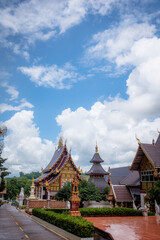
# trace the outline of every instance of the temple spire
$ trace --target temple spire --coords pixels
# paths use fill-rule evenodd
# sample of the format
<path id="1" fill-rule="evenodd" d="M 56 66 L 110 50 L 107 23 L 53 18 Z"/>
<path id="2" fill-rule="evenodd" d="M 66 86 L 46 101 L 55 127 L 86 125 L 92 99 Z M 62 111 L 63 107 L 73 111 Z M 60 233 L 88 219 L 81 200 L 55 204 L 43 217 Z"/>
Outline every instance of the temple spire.
<path id="1" fill-rule="evenodd" d="M 98 147 L 96 142 L 95 153 L 98 153 Z"/>
<path id="2" fill-rule="evenodd" d="M 63 147 L 63 141 L 62 137 L 60 137 L 58 145 L 58 149 L 61 149 L 59 148 Z"/>

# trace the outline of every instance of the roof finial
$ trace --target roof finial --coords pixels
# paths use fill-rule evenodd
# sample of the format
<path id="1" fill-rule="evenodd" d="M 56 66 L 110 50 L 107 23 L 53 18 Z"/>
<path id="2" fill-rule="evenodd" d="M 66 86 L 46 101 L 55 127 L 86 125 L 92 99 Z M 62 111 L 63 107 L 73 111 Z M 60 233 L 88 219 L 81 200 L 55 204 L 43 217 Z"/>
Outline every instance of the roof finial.
<path id="1" fill-rule="evenodd" d="M 96 143 L 95 152 L 98 153 L 98 149 L 97 142 Z"/>
<path id="2" fill-rule="evenodd" d="M 140 144 L 140 140 L 135 133 L 135 137 L 138 142 L 138 144 Z"/>
<path id="3" fill-rule="evenodd" d="M 63 147 L 63 141 L 62 137 L 60 137 L 58 145 L 58 149 L 61 149 L 59 148 Z"/>

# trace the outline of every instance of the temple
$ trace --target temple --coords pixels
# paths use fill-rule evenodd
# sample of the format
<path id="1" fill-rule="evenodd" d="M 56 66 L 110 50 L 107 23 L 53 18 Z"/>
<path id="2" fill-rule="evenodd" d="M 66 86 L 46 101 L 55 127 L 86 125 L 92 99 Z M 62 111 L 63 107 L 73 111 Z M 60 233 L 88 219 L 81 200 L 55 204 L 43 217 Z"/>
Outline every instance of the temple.
<path id="1" fill-rule="evenodd" d="M 71 152 L 68 152 L 66 144 L 63 145 L 63 141 L 60 137 L 58 148 L 56 149 L 54 154 L 51 160 L 44 170 L 42 168 L 42 172 L 40 177 L 34 180 L 35 188 L 35 197 L 39 199 L 54 199 L 54 197 L 58 190 L 62 187 L 65 182 L 71 182 L 76 174 L 78 179 L 81 180 L 80 173 L 81 175 L 80 169 L 77 168 L 73 161 L 71 156 Z"/>
<path id="2" fill-rule="evenodd" d="M 85 174 L 90 176 L 89 181 L 95 184 L 95 185 L 100 191 L 100 193 L 103 193 L 104 192 L 104 188 L 107 186 L 107 182 L 105 181 L 105 177 L 103 176 L 108 175 L 108 172 L 105 171 L 101 165 L 102 162 L 104 162 L 100 156 L 98 152 L 98 147 L 96 143 L 95 152 L 95 153 L 93 157 L 90 162 L 93 163 L 93 164 L 91 168 L 91 169 Z"/>
<path id="3" fill-rule="evenodd" d="M 147 188 L 152 187 L 154 186 L 154 182 L 160 179 L 160 131 L 156 143 L 153 139 L 152 144 L 141 143 L 139 139 L 137 139 L 138 141 L 138 148 L 134 159 L 130 168 L 130 170 L 135 170 L 139 172 L 140 178 L 140 188 L 141 202 L 141 206 L 144 207 L 145 201 L 146 192 Z"/>

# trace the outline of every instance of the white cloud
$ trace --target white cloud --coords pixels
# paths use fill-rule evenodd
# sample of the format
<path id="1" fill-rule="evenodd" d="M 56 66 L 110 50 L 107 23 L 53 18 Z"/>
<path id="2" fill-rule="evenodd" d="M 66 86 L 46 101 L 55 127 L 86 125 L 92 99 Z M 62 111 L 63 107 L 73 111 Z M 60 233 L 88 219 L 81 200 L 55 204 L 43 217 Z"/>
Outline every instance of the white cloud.
<path id="1" fill-rule="evenodd" d="M 1 84 L 1 86 L 6 88 L 6 92 L 11 96 L 10 99 L 10 101 L 14 100 L 18 98 L 19 93 L 14 86 L 8 85 L 8 83 L 4 82 Z"/>
<path id="2" fill-rule="evenodd" d="M 8 130 L 7 135 L 4 140 L 3 156 L 7 158 L 6 165 L 12 173 L 12 175 L 18 175 L 19 171 L 24 171 L 22 172 L 28 173 L 32 171 L 40 171 L 41 167 L 45 167 L 50 160 L 54 151 L 54 146 L 52 142 L 46 139 L 42 140 L 39 135 L 39 130 L 34 123 L 34 118 L 33 111 L 27 111 L 23 110 L 23 111 L 17 113 L 10 119 L 4 123 L 7 127 Z"/>
<path id="3" fill-rule="evenodd" d="M 104 34 L 97 34 L 94 38 L 96 44 L 89 48 L 88 53 L 93 59 L 97 58 L 114 63 L 121 67 L 131 65 L 132 68 L 126 82 L 128 99 L 124 99 L 117 96 L 103 103 L 97 102 L 88 110 L 81 107 L 74 111 L 67 109 L 62 112 L 56 119 L 59 126 L 61 126 L 61 134 L 68 139 L 68 142 L 76 152 L 79 157 L 78 163 L 87 170 L 86 164 L 90 167 L 89 161 L 94 153 L 94 147 L 97 140 L 100 154 L 105 161 L 105 166 L 122 166 L 131 164 L 137 148 L 137 143 L 135 139 L 136 132 L 141 141 L 151 143 L 153 136 L 156 140 L 158 134 L 156 131 L 160 124 L 160 97 L 159 93 L 160 87 L 160 39 L 154 36 L 155 31 L 155 27 L 144 24 L 137 24 L 127 27 L 122 24 L 118 28 L 105 31 Z"/>
<path id="4" fill-rule="evenodd" d="M 91 42 L 91 46 L 87 49 L 86 53 L 86 57 L 88 58 L 99 59 L 99 60 L 103 59 L 117 62 L 117 58 L 120 56 L 125 56 L 131 48 L 135 42 L 141 39 L 146 37 L 149 38 L 153 37 L 155 32 L 155 27 L 154 25 L 150 25 L 147 23 L 136 23 L 135 20 L 127 19 L 126 19 L 117 27 L 114 26 L 102 32 L 100 32 L 94 35 Z"/>
<path id="5" fill-rule="evenodd" d="M 79 157 L 76 163 L 82 167 L 86 171 L 91 166 L 89 162 L 94 154 L 94 148 L 97 140 L 99 148 L 99 152 L 101 156 L 105 161 L 104 164 L 107 170 L 108 166 L 125 166 L 130 165 L 134 157 L 138 145 L 135 136 L 136 132 L 141 141 L 151 143 L 153 137 L 156 138 L 157 134 L 156 130 L 160 125 L 160 118 L 157 118 L 152 121 L 151 120 L 143 119 L 136 120 L 134 117 L 120 109 L 119 103 L 116 100 L 111 103 L 107 102 L 102 103 L 98 102 L 95 103 L 89 111 L 81 107 L 74 111 L 67 109 L 62 112 L 61 115 L 57 116 L 56 120 L 59 126 L 61 126 L 61 133 L 63 137 L 67 139 L 68 146 L 71 146 Z"/>
<path id="6" fill-rule="evenodd" d="M 19 67 L 19 70 L 23 73 L 30 77 L 31 81 L 35 82 L 37 85 L 42 86 L 55 88 L 60 89 L 68 89 L 72 86 L 73 82 L 75 82 L 81 79 L 83 79 L 75 71 L 74 67 L 68 63 L 66 64 L 65 64 L 63 68 L 60 68 L 56 65 L 48 66 L 46 67 L 42 66 L 24 67 Z"/>
<path id="7" fill-rule="evenodd" d="M 25 99 L 23 99 L 19 102 L 21 102 L 18 106 L 14 106 L 9 104 L 4 103 L 0 104 L 0 113 L 4 113 L 6 111 L 20 111 L 26 108 L 33 108 L 34 106 Z"/>

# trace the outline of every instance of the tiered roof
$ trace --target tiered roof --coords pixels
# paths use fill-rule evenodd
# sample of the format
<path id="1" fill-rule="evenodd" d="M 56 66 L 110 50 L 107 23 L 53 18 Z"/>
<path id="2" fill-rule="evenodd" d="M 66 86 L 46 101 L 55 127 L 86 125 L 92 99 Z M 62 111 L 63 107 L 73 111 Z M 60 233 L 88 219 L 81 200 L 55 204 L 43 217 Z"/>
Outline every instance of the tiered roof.
<path id="1" fill-rule="evenodd" d="M 104 162 L 100 156 L 98 152 L 98 148 L 96 144 L 95 150 L 96 150 L 94 155 L 90 162 L 94 164 L 92 165 L 91 169 L 85 174 L 87 175 L 91 175 L 89 176 L 94 175 L 108 175 L 108 172 L 105 171 L 101 165 L 101 162 Z"/>
<path id="2" fill-rule="evenodd" d="M 41 181 L 50 183 L 55 181 L 59 176 L 59 174 L 62 169 L 65 165 L 68 160 L 70 160 L 75 169 L 75 170 L 79 175 L 80 173 L 78 169 L 74 163 L 71 156 L 71 153 L 68 153 L 68 149 L 67 151 L 66 143 L 63 147 L 63 143 L 61 139 L 60 139 L 58 148 L 56 149 L 54 154 L 51 160 L 44 170 L 42 172 L 43 174 L 38 178 L 33 181 L 36 183 L 41 182 Z"/>
<path id="3" fill-rule="evenodd" d="M 104 162 L 100 156 L 98 152 L 98 148 L 96 144 L 95 150 L 95 153 L 93 157 L 90 162 L 94 164 L 92 165 L 91 169 L 86 173 L 86 175 L 90 175 L 89 181 L 95 184 L 95 185 L 100 191 L 102 193 L 104 192 L 104 188 L 107 186 L 107 182 L 105 180 L 104 176 L 109 174 L 105 171 L 101 165 L 102 162 Z"/>
<path id="4" fill-rule="evenodd" d="M 153 140 L 153 142 L 152 144 L 148 144 L 142 143 L 138 140 L 139 147 L 138 148 L 137 152 L 130 169 L 133 170 L 138 170 L 139 168 L 139 166 L 144 156 L 146 156 L 153 166 L 153 167 L 158 168 L 160 168 L 160 132 L 159 135 L 155 144 Z"/>

